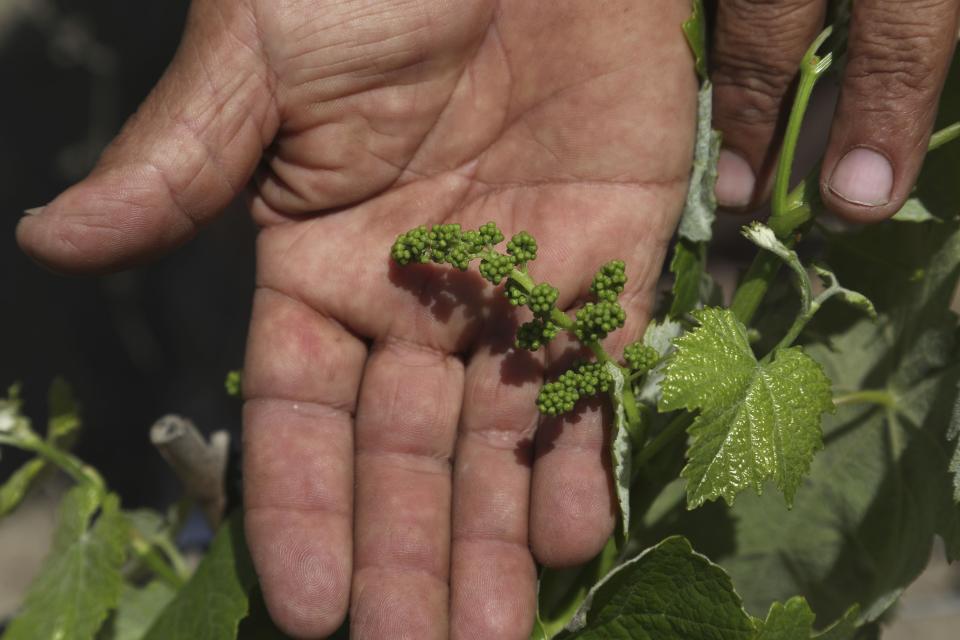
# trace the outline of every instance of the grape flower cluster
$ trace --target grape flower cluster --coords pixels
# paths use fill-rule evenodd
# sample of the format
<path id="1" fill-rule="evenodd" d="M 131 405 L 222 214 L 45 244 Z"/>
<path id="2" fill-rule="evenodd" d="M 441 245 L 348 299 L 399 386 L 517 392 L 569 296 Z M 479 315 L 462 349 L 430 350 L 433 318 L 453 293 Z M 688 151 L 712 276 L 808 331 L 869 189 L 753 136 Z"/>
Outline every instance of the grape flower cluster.
<path id="1" fill-rule="evenodd" d="M 517 348 L 535 351 L 545 346 L 563 330 L 571 332 L 586 346 L 602 357 L 602 362 L 580 363 L 544 385 L 537 397 L 537 405 L 542 414 L 554 416 L 572 411 L 580 399 L 609 391 L 613 381 L 600 342 L 613 331 L 624 326 L 627 315 L 618 301 L 627 281 L 624 261 L 614 260 L 602 265 L 594 276 L 590 289 L 595 299 L 583 305 L 572 319 L 557 308 L 559 290 L 548 283 L 535 283 L 527 273 L 527 264 L 536 259 L 538 246 L 534 236 L 522 230 L 509 240 L 503 253 L 494 248 L 506 238 L 494 222 L 488 222 L 476 230 L 463 230 L 459 224 L 440 224 L 430 227 L 420 226 L 397 236 L 391 251 L 392 259 L 401 266 L 431 263 L 446 265 L 465 271 L 473 260 L 479 260 L 479 274 L 496 287 L 505 282 L 503 292 L 513 306 L 527 306 L 534 318 L 518 327 L 515 344 Z M 619 366 L 623 373 L 636 377 L 644 374 L 656 365 L 659 353 L 636 341 L 625 349 L 626 366 Z"/>

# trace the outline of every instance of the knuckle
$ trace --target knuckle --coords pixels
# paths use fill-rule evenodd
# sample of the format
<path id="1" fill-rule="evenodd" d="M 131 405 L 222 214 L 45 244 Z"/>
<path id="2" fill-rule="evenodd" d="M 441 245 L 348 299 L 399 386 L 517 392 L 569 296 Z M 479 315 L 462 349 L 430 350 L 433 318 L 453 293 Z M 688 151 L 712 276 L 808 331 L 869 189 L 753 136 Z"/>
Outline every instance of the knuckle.
<path id="1" fill-rule="evenodd" d="M 721 4 L 721 13 L 712 73 L 719 119 L 751 126 L 758 125 L 772 126 L 778 119 L 782 100 L 796 74 L 798 63 L 819 21 L 820 7 L 810 0 L 730 0 Z"/>
<path id="2" fill-rule="evenodd" d="M 888 29 L 879 29 L 858 39 L 856 48 L 851 53 L 846 72 L 845 88 L 864 96 L 879 96 L 912 102 L 929 98 L 929 94 L 937 90 L 940 76 L 936 73 L 938 53 L 929 30 L 918 24 L 909 31 L 904 31 L 903 27 L 890 25 Z"/>
<path id="3" fill-rule="evenodd" d="M 780 67 L 763 65 L 744 59 L 728 61 L 714 71 L 713 78 L 717 115 L 721 118 L 748 125 L 772 125 L 777 121 L 783 97 L 792 79 L 792 72 Z"/>

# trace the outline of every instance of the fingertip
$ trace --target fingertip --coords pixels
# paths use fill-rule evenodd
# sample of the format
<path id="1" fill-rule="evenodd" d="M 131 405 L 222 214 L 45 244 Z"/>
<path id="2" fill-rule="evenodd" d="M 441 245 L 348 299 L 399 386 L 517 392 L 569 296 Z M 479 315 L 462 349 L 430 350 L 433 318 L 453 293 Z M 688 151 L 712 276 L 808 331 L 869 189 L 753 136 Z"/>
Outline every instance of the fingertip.
<path id="1" fill-rule="evenodd" d="M 531 508 L 530 541 L 533 554 L 541 564 L 555 568 L 574 566 L 588 561 L 598 553 L 614 530 L 617 511 L 613 502 L 608 470 L 597 462 L 595 452 L 588 453 L 571 449 L 551 452 L 554 458 L 550 463 L 549 476 L 535 473 Z"/>
<path id="2" fill-rule="evenodd" d="M 250 548 L 268 611 L 275 624 L 288 635 L 300 639 L 326 638 L 335 632 L 346 618 L 349 603 L 351 564 L 350 555 L 333 553 L 349 542 L 332 543 L 331 538 L 343 538 L 344 531 L 318 531 L 315 522 L 296 522 L 308 516 L 284 510 L 248 509 L 245 518 Z"/>
<path id="3" fill-rule="evenodd" d="M 719 205 L 726 208 L 735 209 L 742 209 L 748 206 L 752 201 L 756 182 L 756 178 L 753 169 L 743 156 L 732 150 L 725 148 L 720 151 L 717 163 L 717 180 L 715 186 L 715 194 Z"/>
<path id="4" fill-rule="evenodd" d="M 851 222 L 866 223 L 884 220 L 895 214 L 902 205 L 906 195 L 896 193 L 896 174 L 893 164 L 888 155 L 878 149 L 865 146 L 855 146 L 844 153 L 832 168 L 825 164 L 821 178 L 821 198 L 830 210 Z"/>
<path id="5" fill-rule="evenodd" d="M 192 237 L 197 226 L 176 204 L 158 172 L 148 167 L 123 166 L 97 172 L 67 190 L 39 211 L 22 217 L 16 231 L 17 241 L 25 253 L 44 266 L 60 273 L 89 274 L 121 269 L 146 261 Z"/>

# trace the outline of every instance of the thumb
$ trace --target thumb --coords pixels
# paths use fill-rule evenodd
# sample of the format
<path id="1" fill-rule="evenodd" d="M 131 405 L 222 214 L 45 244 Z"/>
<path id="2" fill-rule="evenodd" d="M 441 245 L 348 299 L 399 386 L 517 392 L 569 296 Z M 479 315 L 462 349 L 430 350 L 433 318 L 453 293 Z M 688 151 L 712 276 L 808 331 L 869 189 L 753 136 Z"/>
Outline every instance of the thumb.
<path id="1" fill-rule="evenodd" d="M 278 125 L 267 66 L 262 54 L 254 17 L 245 3 L 234 0 L 194 0 L 183 39 L 174 60 L 141 107 L 105 151 L 90 176 L 22 219 L 17 229 L 17 240 L 24 251 L 38 261 L 58 271 L 87 273 L 118 269 L 153 258 L 187 241 L 218 214 L 245 185 Z"/>

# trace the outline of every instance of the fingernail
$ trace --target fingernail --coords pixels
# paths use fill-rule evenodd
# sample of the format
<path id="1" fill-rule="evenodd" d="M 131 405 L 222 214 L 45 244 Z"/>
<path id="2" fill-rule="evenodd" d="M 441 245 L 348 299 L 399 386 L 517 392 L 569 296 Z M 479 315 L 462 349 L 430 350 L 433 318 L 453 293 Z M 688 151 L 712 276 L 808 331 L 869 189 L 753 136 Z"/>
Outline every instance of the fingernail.
<path id="1" fill-rule="evenodd" d="M 851 150 L 842 158 L 835 168 L 828 182 L 829 189 L 837 196 L 851 203 L 866 206 L 877 206 L 889 203 L 893 184 L 893 168 L 889 161 L 882 154 L 867 148 L 859 147 Z"/>
<path id="2" fill-rule="evenodd" d="M 726 149 L 721 149 L 717 163 L 718 178 L 714 188 L 718 204 L 724 207 L 738 208 L 747 206 L 751 201 L 755 185 L 755 177 L 752 170 L 746 160 L 737 153 Z"/>
<path id="3" fill-rule="evenodd" d="M 32 216 L 41 214 L 45 208 L 45 206 L 39 206 L 41 207 L 36 207 L 24 210 L 25 215 L 30 215 Z"/>

